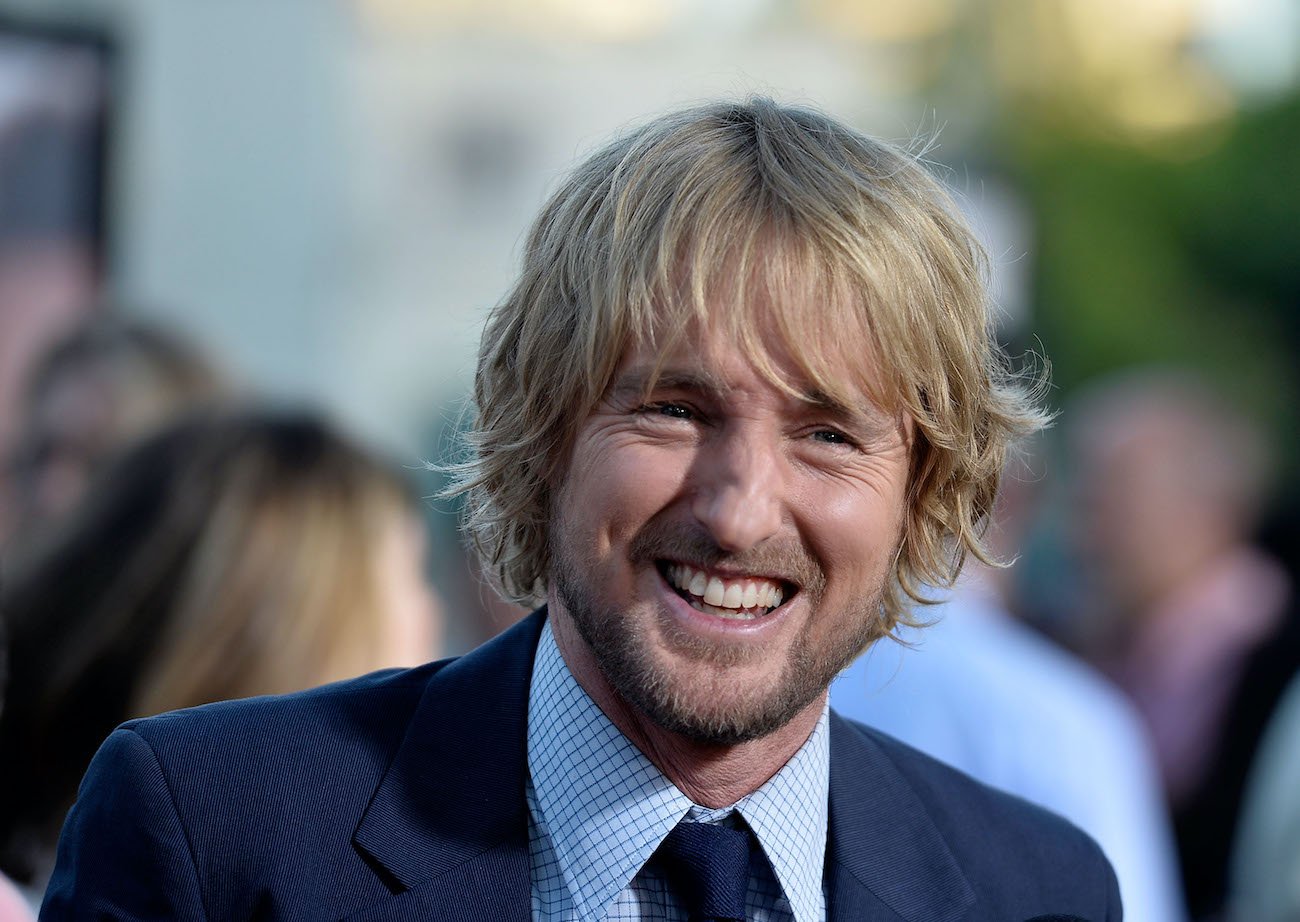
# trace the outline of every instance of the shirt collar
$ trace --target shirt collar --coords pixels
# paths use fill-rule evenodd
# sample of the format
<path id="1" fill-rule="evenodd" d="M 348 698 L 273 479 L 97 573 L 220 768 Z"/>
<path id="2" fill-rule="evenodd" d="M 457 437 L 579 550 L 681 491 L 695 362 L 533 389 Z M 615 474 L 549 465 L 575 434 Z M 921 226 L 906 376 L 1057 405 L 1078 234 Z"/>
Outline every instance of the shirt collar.
<path id="1" fill-rule="evenodd" d="M 702 819 L 720 813 L 697 807 L 613 724 L 575 680 L 559 652 L 548 622 L 542 630 L 531 684 L 528 717 L 528 762 L 538 808 L 548 831 L 568 891 L 580 918 L 600 918 L 610 903 L 644 865 L 670 830 L 689 812 Z M 828 707 L 824 709 L 809 739 L 769 781 L 734 805 L 759 841 L 792 908 L 796 922 L 812 922 L 820 918 L 824 856 L 826 851 L 829 779 Z"/>

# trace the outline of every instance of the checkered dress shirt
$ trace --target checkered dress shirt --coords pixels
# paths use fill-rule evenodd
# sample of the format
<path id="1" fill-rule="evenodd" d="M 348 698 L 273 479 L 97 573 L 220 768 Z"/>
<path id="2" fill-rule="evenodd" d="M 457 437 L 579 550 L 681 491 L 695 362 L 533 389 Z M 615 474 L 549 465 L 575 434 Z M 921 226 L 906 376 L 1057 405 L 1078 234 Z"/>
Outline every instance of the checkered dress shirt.
<path id="1" fill-rule="evenodd" d="M 825 918 L 823 867 L 826 846 L 829 781 L 828 709 L 824 709 L 809 739 L 774 777 L 730 808 L 710 809 L 696 805 L 617 729 L 571 675 L 546 624 L 539 643 L 529 698 L 528 741 L 532 918 L 538 922 L 588 922 L 592 920 L 685 922 L 686 916 L 655 869 L 643 867 L 670 830 L 685 817 L 698 821 L 735 824 L 738 813 L 760 843 L 751 859 L 747 907 L 749 922 L 822 922 Z"/>

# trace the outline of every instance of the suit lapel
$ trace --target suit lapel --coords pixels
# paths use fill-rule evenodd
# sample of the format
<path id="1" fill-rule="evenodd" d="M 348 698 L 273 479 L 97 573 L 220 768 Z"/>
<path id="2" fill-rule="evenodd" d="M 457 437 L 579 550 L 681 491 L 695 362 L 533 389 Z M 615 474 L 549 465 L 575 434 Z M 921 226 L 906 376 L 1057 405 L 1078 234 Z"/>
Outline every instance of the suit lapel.
<path id="1" fill-rule="evenodd" d="M 830 799 L 827 866 L 828 912 L 829 921 L 868 920 L 875 922 L 952 922 L 966 914 L 976 898 L 943 838 L 921 801 L 884 751 L 874 740 L 832 712 L 830 754 Z"/>
<path id="2" fill-rule="evenodd" d="M 490 643 L 442 668 L 430 679 L 401 744 L 354 836 L 354 842 L 398 894 L 389 902 L 349 917 L 349 922 L 376 922 L 383 919 L 474 919 L 529 920 L 530 906 L 527 806 L 525 796 L 527 765 L 527 702 L 534 655 L 545 614 L 542 609 Z"/>

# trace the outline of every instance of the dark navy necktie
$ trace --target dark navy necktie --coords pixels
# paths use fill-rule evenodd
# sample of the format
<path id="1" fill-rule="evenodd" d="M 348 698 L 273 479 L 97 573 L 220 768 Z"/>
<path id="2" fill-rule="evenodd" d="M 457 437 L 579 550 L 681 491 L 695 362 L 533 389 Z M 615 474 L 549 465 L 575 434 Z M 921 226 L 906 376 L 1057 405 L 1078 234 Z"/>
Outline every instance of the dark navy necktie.
<path id="1" fill-rule="evenodd" d="M 690 922 L 744 922 L 749 873 L 750 837 L 748 831 L 733 829 L 714 824 L 682 821 L 672 830 L 656 851 L 655 857 L 679 903 L 689 914 Z"/>

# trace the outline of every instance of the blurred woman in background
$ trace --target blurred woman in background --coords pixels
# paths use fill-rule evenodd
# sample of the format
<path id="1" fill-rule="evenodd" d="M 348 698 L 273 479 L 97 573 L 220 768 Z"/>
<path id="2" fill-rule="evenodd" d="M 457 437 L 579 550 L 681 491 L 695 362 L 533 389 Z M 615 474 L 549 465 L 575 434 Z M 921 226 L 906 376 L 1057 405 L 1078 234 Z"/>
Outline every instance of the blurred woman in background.
<path id="1" fill-rule="evenodd" d="M 0 870 L 38 890 L 43 887 L 64 815 L 75 797 L 77 783 L 98 745 L 117 724 L 132 717 L 234 697 L 289 692 L 383 667 L 412 665 L 432 658 L 439 641 L 438 612 L 423 574 L 424 543 L 414 497 L 400 476 L 310 416 L 209 410 L 173 423 L 128 453 L 92 485 L 82 503 L 12 574 L 1 595 L 11 654 L 6 710 L 0 719 Z"/>

